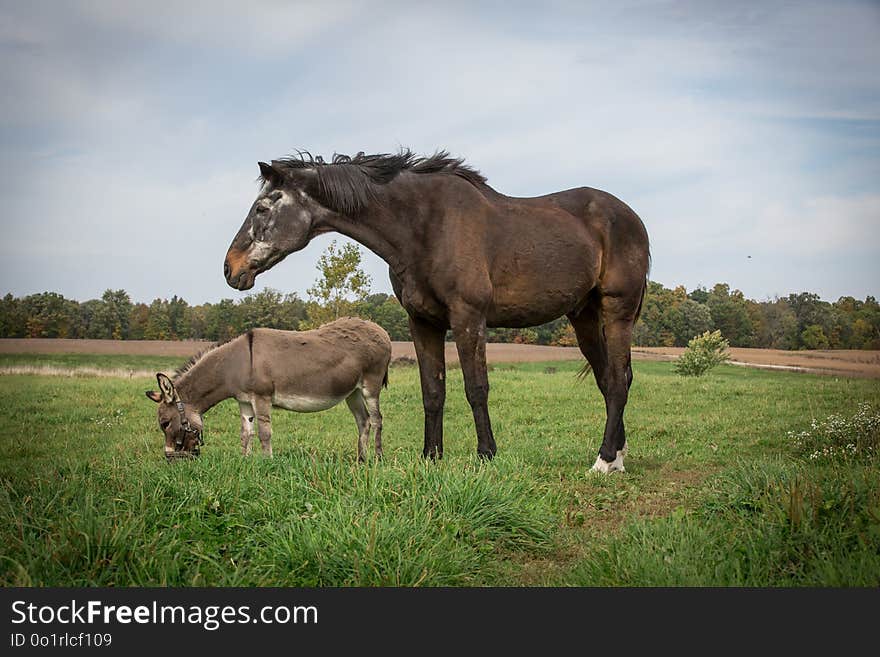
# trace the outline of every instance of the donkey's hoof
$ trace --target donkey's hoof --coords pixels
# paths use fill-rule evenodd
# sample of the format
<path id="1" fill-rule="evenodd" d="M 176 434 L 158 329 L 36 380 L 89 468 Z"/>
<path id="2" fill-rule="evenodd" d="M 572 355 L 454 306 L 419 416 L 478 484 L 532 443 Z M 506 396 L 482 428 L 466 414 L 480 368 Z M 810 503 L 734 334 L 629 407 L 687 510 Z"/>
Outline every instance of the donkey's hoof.
<path id="1" fill-rule="evenodd" d="M 597 456 L 596 461 L 590 471 L 608 474 L 615 472 L 625 472 L 625 468 L 623 462 L 624 450 L 619 450 L 614 461 L 610 462 L 605 461 L 601 456 Z"/>

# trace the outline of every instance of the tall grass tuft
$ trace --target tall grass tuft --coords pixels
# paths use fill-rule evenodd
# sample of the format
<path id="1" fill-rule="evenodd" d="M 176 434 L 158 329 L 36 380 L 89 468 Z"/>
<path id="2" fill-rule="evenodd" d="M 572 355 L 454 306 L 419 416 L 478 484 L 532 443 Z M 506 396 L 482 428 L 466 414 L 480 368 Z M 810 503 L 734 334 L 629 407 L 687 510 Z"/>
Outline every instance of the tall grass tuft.
<path id="1" fill-rule="evenodd" d="M 461 463 L 425 464 L 419 456 L 363 467 L 337 456 L 322 457 L 300 450 L 273 459 L 205 457 L 196 462 L 144 466 L 133 459 L 115 458 L 109 465 L 72 462 L 59 470 L 57 480 L 35 479 L 14 485 L 7 480 L 0 494 L 0 531 L 9 539 L 0 566 L 0 580 L 4 585 L 127 586 L 235 585 L 240 586 L 427 586 L 475 584 L 485 580 L 494 560 L 506 552 L 546 550 L 555 521 L 547 494 L 536 491 L 528 465 L 514 460 L 484 466 Z"/>

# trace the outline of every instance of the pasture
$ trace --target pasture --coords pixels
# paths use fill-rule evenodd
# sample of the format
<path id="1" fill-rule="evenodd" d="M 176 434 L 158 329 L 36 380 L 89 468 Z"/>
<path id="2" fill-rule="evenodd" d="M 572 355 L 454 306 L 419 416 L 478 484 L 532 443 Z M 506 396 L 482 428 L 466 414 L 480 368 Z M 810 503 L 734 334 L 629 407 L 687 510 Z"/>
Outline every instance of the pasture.
<path id="1" fill-rule="evenodd" d="M 206 445 L 199 460 L 165 463 L 154 404 L 143 395 L 156 381 L 137 372 L 176 368 L 182 359 L 139 356 L 0 356 L 0 364 L 84 366 L 116 371 L 117 376 L 0 375 L 0 407 L 4 421 L 0 459 L 0 581 L 5 586 L 871 586 L 880 585 L 880 479 L 875 460 L 811 459 L 789 436 L 832 414 L 850 415 L 865 401 L 880 409 L 879 381 L 721 366 L 699 380 L 677 377 L 670 362 L 634 361 L 635 379 L 626 413 L 629 448 L 625 474 L 591 475 L 605 420 L 604 402 L 592 379 L 578 380 L 579 362 L 496 364 L 490 374 L 490 406 L 499 452 L 491 463 L 477 460 L 475 429 L 459 369 L 449 369 L 444 460 L 433 463 L 422 460 L 423 420 L 417 367 L 392 366 L 389 389 L 382 394 L 385 460 L 356 464 L 356 433 L 345 404 L 318 414 L 273 413 L 275 458 L 240 457 L 238 405 L 227 400 L 204 415 Z"/>

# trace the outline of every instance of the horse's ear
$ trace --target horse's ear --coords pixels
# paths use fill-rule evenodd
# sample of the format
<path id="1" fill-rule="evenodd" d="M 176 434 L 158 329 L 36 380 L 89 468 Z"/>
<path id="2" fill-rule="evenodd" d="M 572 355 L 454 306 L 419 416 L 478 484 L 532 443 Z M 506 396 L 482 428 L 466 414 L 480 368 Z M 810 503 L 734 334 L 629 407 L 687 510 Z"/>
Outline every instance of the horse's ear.
<path id="1" fill-rule="evenodd" d="M 178 396 L 172 382 L 168 376 L 160 372 L 156 376 L 161 391 L 162 399 L 165 403 L 172 403 L 178 400 Z"/>
<path id="2" fill-rule="evenodd" d="M 262 178 L 273 186 L 279 186 L 284 178 L 281 171 L 272 165 L 264 162 L 257 162 L 260 169 Z"/>
<path id="3" fill-rule="evenodd" d="M 146 391 L 145 393 L 147 397 L 153 401 L 158 403 L 162 401 L 162 394 L 156 391 Z"/>

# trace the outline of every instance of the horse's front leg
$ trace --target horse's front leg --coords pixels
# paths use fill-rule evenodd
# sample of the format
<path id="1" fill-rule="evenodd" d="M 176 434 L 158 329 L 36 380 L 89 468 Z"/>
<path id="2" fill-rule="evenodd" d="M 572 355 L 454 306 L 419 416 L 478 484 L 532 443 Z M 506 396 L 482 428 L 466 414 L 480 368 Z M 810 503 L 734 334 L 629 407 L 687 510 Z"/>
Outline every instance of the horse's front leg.
<path id="1" fill-rule="evenodd" d="M 445 401 L 445 330 L 419 319 L 409 316 L 409 323 L 418 361 L 425 419 L 423 457 L 434 459 L 443 457 L 443 412 Z"/>
<path id="2" fill-rule="evenodd" d="M 254 406 L 258 423 L 258 433 L 262 449 L 264 455 L 272 456 L 273 453 L 271 443 L 272 430 L 271 423 L 271 399 L 267 397 L 255 397 Z"/>
<path id="3" fill-rule="evenodd" d="M 488 399 L 489 387 L 486 357 L 486 320 L 484 315 L 471 312 L 452 317 L 452 327 L 464 379 L 467 399 L 471 407 L 476 427 L 478 443 L 477 451 L 480 458 L 491 459 L 495 454 L 497 449 L 491 426 L 488 410 Z"/>

